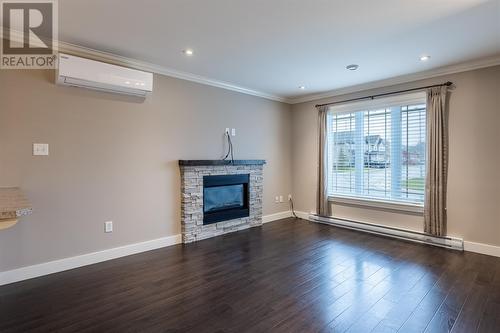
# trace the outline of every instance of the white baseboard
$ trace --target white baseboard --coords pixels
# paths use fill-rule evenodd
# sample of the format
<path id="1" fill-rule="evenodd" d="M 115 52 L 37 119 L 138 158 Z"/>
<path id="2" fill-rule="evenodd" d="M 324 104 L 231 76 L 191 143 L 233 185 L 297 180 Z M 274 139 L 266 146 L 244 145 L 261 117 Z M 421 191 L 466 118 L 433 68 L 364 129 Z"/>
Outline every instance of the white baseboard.
<path id="1" fill-rule="evenodd" d="M 442 237 L 431 236 L 431 235 L 411 230 L 386 226 L 378 224 L 349 220 L 331 217 L 326 217 L 315 215 L 310 215 L 308 219 L 318 223 L 320 223 L 365 232 L 404 240 L 419 243 L 424 243 L 430 245 L 442 247 L 455 250 L 463 251 L 464 248 L 462 239 L 448 236 Z"/>
<path id="2" fill-rule="evenodd" d="M 24 267 L 8 271 L 0 272 L 0 285 L 3 285 L 16 282 L 41 276 L 63 271 L 76 268 L 101 262 L 143 252 L 173 245 L 181 243 L 181 235 L 178 234 L 148 241 L 132 244 L 100 251 L 77 256 Z"/>
<path id="3" fill-rule="evenodd" d="M 101 262 L 126 256 L 165 247 L 181 243 L 181 234 L 123 246 L 77 256 L 24 267 L 8 271 L 0 272 L 0 286 L 41 276 L 76 268 Z M 480 243 L 464 241 L 464 249 L 467 251 L 499 257 L 500 257 L 500 246 L 496 246 Z M 292 216 L 291 211 L 285 211 L 277 213 L 263 216 L 263 224 Z M 296 211 L 296 215 L 301 219 L 310 220 L 310 214 L 302 211 Z"/>
<path id="4" fill-rule="evenodd" d="M 310 220 L 309 217 L 310 213 L 308 213 L 301 211 L 295 211 L 295 212 L 297 216 L 298 217 L 305 220 Z"/>
<path id="5" fill-rule="evenodd" d="M 123 246 L 86 254 L 62 259 L 43 263 L 2 272 L 0 272 L 0 286 L 37 277 L 72 269 L 122 257 L 147 251 L 182 243 L 181 234 L 157 239 Z M 292 216 L 290 210 L 263 216 L 263 223 L 266 223 Z"/>
<path id="6" fill-rule="evenodd" d="M 292 216 L 291 211 L 284 211 L 282 212 L 276 213 L 268 215 L 266 215 L 262 217 L 263 223 L 266 223 L 281 219 L 287 218 Z"/>
<path id="7" fill-rule="evenodd" d="M 464 241 L 464 250 L 467 251 L 493 256 L 500 257 L 500 246 L 497 246 L 481 243 L 472 242 L 468 241 Z"/>
<path id="8" fill-rule="evenodd" d="M 496 246 L 482 243 L 478 243 L 464 240 L 463 243 L 465 252 L 466 251 L 493 256 L 500 257 L 500 246 Z M 296 215 L 300 218 L 306 220 L 312 220 L 309 218 L 310 214 L 305 212 L 300 211 L 296 211 Z"/>

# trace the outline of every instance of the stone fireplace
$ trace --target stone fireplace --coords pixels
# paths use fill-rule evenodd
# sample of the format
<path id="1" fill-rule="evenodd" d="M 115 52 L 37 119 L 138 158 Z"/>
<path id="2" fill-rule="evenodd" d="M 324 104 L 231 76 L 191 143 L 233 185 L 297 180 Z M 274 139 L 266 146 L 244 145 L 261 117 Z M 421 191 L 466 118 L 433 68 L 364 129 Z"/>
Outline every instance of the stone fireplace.
<path id="1" fill-rule="evenodd" d="M 265 160 L 236 160 L 232 161 L 214 160 L 180 160 L 179 164 L 181 175 L 181 216 L 182 238 L 183 243 L 188 243 L 256 226 L 262 225 L 263 164 L 265 164 Z"/>

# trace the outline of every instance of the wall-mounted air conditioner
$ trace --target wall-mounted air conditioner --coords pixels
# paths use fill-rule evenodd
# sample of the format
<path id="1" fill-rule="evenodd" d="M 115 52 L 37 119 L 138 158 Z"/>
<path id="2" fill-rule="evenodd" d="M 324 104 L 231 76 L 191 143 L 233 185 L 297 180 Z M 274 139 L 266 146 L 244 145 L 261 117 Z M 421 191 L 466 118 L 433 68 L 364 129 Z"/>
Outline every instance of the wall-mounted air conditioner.
<path id="1" fill-rule="evenodd" d="M 58 59 L 58 67 L 56 75 L 56 83 L 62 85 L 80 87 L 107 92 L 146 97 L 147 94 L 152 92 L 153 86 L 153 74 L 151 73 L 110 64 L 65 54 L 60 53 Z"/>

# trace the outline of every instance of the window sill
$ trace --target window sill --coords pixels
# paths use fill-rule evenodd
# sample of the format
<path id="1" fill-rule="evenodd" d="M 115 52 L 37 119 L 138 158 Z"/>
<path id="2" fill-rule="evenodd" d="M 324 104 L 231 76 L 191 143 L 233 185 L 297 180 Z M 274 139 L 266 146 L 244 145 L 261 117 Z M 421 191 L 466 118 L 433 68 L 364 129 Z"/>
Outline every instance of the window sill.
<path id="1" fill-rule="evenodd" d="M 367 208 L 408 213 L 419 215 L 423 215 L 424 209 L 423 205 L 414 204 L 401 202 L 388 201 L 372 199 L 354 197 L 342 196 L 329 196 L 329 201 L 333 203 L 353 206 Z"/>

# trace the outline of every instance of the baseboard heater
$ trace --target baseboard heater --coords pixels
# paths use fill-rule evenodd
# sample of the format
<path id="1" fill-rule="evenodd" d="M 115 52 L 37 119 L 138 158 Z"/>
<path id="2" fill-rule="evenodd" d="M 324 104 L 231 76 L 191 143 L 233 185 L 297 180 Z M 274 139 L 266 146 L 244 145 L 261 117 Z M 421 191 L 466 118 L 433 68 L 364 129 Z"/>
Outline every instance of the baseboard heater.
<path id="1" fill-rule="evenodd" d="M 364 232 L 386 236 L 409 241 L 427 244 L 452 249 L 462 251 L 464 251 L 463 240 L 459 238 L 449 237 L 438 237 L 419 232 L 390 227 L 376 225 L 374 224 L 359 222 L 329 217 L 325 217 L 312 214 L 309 216 L 309 220 L 320 223 Z"/>

